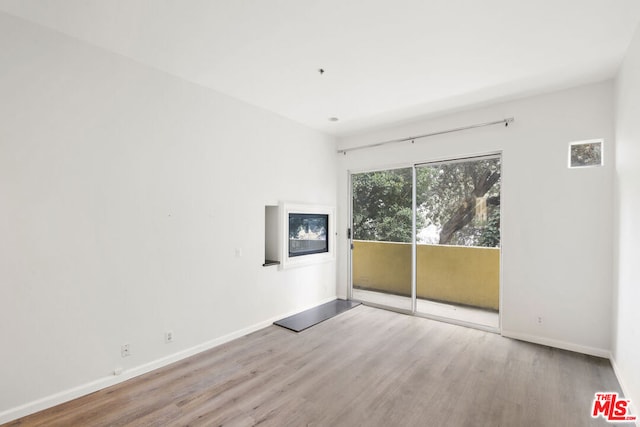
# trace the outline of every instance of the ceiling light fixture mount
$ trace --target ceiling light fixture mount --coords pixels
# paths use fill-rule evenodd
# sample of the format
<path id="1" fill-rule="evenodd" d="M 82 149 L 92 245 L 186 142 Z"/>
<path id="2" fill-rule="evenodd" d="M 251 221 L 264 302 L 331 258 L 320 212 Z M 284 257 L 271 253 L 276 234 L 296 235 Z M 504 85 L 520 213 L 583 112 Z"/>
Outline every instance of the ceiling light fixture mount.
<path id="1" fill-rule="evenodd" d="M 323 75 L 325 72 L 326 71 L 322 68 L 319 68 L 318 71 L 320 75 Z"/>

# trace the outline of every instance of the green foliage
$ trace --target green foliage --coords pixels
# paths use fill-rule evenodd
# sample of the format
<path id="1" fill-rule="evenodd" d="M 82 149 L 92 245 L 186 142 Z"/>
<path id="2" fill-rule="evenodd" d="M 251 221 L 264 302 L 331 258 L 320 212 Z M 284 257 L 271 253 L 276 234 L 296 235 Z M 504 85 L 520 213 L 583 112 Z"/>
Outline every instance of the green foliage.
<path id="1" fill-rule="evenodd" d="M 433 224 L 440 232 L 439 240 L 428 243 L 434 243 L 469 246 L 499 246 L 500 236 L 499 228 L 500 164 L 499 159 L 482 159 L 469 161 L 429 165 L 417 169 L 418 177 L 425 174 L 427 178 L 418 180 L 417 195 L 417 202 L 425 218 L 427 224 Z M 475 216 L 475 203 L 480 198 L 486 199 L 487 221 L 482 221 Z M 452 229 L 457 230 L 451 234 L 445 233 Z M 469 206 L 465 211 L 462 206 Z"/>
<path id="2" fill-rule="evenodd" d="M 353 201 L 353 228 L 354 238 L 358 240 L 367 240 L 397 242 L 412 242 L 412 170 L 409 168 L 399 169 L 358 174 L 352 175 Z"/>
<path id="3" fill-rule="evenodd" d="M 423 243 L 435 243 L 472 246 L 500 246 L 500 211 L 499 207 L 500 183 L 500 159 L 482 159 L 480 160 L 430 165 L 417 168 L 417 228 L 419 236 L 428 227 L 436 232 Z M 354 239 L 397 242 L 412 242 L 412 168 L 353 174 L 353 231 Z M 478 198 L 486 200 L 486 220 L 479 220 L 475 216 L 476 211 L 475 204 Z"/>
<path id="4" fill-rule="evenodd" d="M 499 207 L 493 207 L 490 212 L 487 223 L 483 231 L 478 238 L 478 246 L 489 247 L 500 247 L 500 211 Z"/>

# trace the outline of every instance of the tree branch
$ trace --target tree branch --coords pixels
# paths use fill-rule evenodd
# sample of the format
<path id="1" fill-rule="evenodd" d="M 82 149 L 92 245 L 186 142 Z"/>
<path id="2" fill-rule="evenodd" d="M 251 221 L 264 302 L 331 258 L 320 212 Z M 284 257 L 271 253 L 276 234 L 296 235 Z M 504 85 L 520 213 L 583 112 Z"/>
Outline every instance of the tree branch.
<path id="1" fill-rule="evenodd" d="M 462 202 L 454 212 L 450 219 L 444 224 L 440 233 L 439 244 L 448 244 L 456 232 L 460 230 L 472 221 L 475 215 L 475 209 L 476 199 L 484 196 L 500 178 L 500 173 L 486 170 L 474 178 L 474 189 Z M 491 198 L 495 202 L 497 198 L 497 204 L 499 204 L 499 196 Z"/>

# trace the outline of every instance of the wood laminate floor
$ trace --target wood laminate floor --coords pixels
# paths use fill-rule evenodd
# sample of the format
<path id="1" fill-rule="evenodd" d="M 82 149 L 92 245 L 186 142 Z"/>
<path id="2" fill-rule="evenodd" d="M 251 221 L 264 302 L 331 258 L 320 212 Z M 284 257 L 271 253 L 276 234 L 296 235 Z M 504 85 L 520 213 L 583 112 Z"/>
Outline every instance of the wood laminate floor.
<path id="1" fill-rule="evenodd" d="M 621 391 L 608 360 L 508 339 L 494 334 L 363 306 L 360 306 L 298 334 L 276 326 L 269 327 L 190 358 L 123 383 L 13 422 L 7 425 L 52 426 L 254 426 L 546 426 L 575 426 L 608 425 L 603 419 L 591 419 L 590 412 L 595 391 Z"/>

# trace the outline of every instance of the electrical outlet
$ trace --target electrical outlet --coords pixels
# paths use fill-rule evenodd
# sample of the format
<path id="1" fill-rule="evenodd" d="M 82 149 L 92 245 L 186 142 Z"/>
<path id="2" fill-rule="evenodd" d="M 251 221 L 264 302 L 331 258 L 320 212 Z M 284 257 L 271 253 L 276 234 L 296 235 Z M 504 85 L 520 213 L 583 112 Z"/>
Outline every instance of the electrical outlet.
<path id="1" fill-rule="evenodd" d="M 121 357 L 126 357 L 130 356 L 130 348 L 129 344 L 123 344 L 121 347 Z"/>
<path id="2" fill-rule="evenodd" d="M 537 317 L 537 322 L 538 324 L 542 324 L 543 322 L 543 318 L 540 316 Z"/>
<path id="3" fill-rule="evenodd" d="M 165 343 L 169 343 L 173 342 L 174 338 L 174 335 L 172 331 L 166 331 L 165 334 Z"/>

